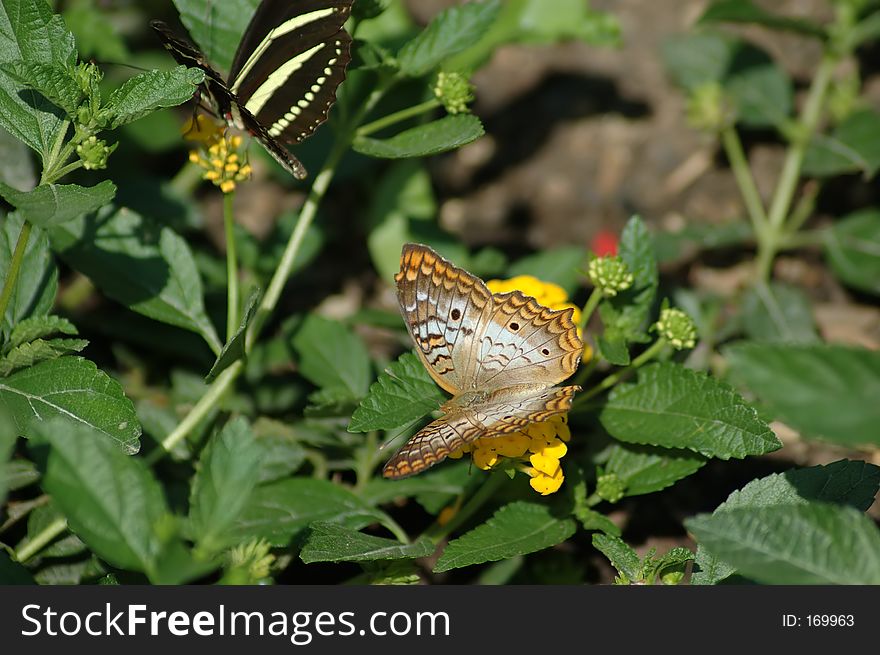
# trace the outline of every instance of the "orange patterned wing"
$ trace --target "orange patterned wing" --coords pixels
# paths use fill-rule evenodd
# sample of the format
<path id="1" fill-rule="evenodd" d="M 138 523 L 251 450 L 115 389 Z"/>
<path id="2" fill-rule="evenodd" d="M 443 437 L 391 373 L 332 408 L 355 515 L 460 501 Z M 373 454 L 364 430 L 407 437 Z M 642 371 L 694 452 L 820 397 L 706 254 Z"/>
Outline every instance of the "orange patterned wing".
<path id="1" fill-rule="evenodd" d="M 567 387 L 503 389 L 490 394 L 484 401 L 463 407 L 455 407 L 455 399 L 446 405 L 451 408 L 449 413 L 430 423 L 417 433 L 388 461 L 383 469 L 383 477 L 395 479 L 406 477 L 418 473 L 443 460 L 453 451 L 480 438 L 497 436 L 520 431 L 532 423 L 544 421 L 552 417 L 569 411 L 574 394 L 581 389 L 577 385 Z"/>
<path id="2" fill-rule="evenodd" d="M 400 272 L 395 276 L 400 309 L 420 357 L 434 380 L 446 391 L 453 394 L 475 388 L 474 379 L 477 366 L 474 344 L 484 316 L 491 307 L 491 294 L 482 281 L 460 268 L 456 267 L 426 246 L 406 243 L 402 251 Z"/>

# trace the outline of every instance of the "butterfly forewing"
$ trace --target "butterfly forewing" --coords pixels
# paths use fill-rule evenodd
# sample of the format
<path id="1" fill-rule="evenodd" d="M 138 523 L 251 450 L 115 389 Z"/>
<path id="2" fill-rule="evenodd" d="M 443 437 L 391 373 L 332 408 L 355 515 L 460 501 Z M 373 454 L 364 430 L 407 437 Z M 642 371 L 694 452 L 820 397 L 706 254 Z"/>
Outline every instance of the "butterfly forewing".
<path id="1" fill-rule="evenodd" d="M 328 112 L 336 97 L 336 89 L 345 77 L 345 69 L 350 60 L 350 37 L 342 27 L 350 14 L 352 0 L 264 0 L 258 8 L 246 31 L 235 56 L 229 78 L 230 87 L 240 101 L 273 138 L 290 143 L 298 142 L 310 135 L 327 117 Z"/>

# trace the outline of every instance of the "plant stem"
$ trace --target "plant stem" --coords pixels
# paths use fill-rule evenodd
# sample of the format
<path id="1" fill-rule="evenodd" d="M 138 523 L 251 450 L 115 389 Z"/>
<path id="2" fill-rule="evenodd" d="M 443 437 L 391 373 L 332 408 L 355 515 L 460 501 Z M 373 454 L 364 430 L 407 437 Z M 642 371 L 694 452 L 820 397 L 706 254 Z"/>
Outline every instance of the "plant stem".
<path id="1" fill-rule="evenodd" d="M 768 219 L 762 200 L 756 186 L 738 134 L 732 125 L 721 131 L 721 140 L 745 204 L 755 234 L 758 239 L 765 230 Z"/>
<path id="2" fill-rule="evenodd" d="M 821 62 L 810 88 L 796 128 L 794 139 L 788 150 L 772 202 L 768 214 L 768 222 L 764 234 L 758 235 L 759 249 L 756 272 L 758 281 L 768 281 L 772 268 L 772 264 L 779 246 L 799 178 L 806 150 L 818 126 L 828 89 L 837 60 L 832 54 L 826 53 Z"/>
<path id="3" fill-rule="evenodd" d="M 231 340 L 238 326 L 239 320 L 239 290 L 238 271 L 234 227 L 234 191 L 228 193 L 224 193 L 223 200 L 226 249 L 227 281 L 227 316 L 226 339 L 227 343 Z"/>
<path id="4" fill-rule="evenodd" d="M 208 415 L 222 396 L 232 385 L 234 381 L 243 369 L 243 362 L 239 360 L 232 364 L 219 375 L 209 387 L 207 391 L 186 416 L 168 436 L 161 443 L 162 448 L 154 450 L 145 460 L 148 464 L 153 464 L 170 451 L 204 418 Z"/>
<path id="5" fill-rule="evenodd" d="M 579 394 L 572 404 L 573 407 L 581 404 L 593 397 L 613 386 L 649 361 L 655 358 L 664 348 L 667 344 L 666 340 L 661 336 L 657 341 L 632 361 L 628 367 L 619 370 L 609 375 L 605 378 L 597 385 L 583 393 Z"/>
<path id="6" fill-rule="evenodd" d="M 508 480 L 507 475 L 502 472 L 492 472 L 482 485 L 455 515 L 452 519 L 442 526 L 436 523 L 424 533 L 425 537 L 437 543 L 448 536 L 464 523 Z"/>
<path id="7" fill-rule="evenodd" d="M 578 326 L 582 334 L 585 330 L 588 323 L 592 315 L 602 298 L 602 293 L 598 288 L 594 288 L 583 308 L 581 317 Z"/>
<path id="8" fill-rule="evenodd" d="M 6 311 L 12 296 L 19 275 L 32 227 L 26 219 L 22 225 L 13 253 L 2 290 L 0 293 L 0 322 L 5 317 Z"/>
<path id="9" fill-rule="evenodd" d="M 376 120 L 357 129 L 356 136 L 366 136 L 389 126 L 439 107 L 443 104 L 435 98 L 388 115 Z"/>
<path id="10" fill-rule="evenodd" d="M 63 518 L 57 518 L 53 522 L 46 526 L 31 540 L 20 548 L 15 554 L 15 558 L 18 562 L 23 563 L 32 557 L 50 543 L 51 541 L 64 532 L 67 527 L 67 521 Z"/>

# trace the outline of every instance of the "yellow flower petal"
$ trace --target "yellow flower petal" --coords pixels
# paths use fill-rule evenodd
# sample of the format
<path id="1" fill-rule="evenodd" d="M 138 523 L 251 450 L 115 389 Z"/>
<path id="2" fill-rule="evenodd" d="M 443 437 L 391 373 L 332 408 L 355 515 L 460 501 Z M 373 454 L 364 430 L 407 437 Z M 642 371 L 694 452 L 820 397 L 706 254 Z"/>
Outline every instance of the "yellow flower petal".
<path id="1" fill-rule="evenodd" d="M 483 448 L 476 448 L 473 452 L 473 460 L 475 465 L 482 470 L 488 470 L 499 462 L 500 459 L 497 453 L 491 450 Z"/>
<path id="2" fill-rule="evenodd" d="M 550 420 L 531 424 L 525 428 L 525 433 L 534 440 L 546 442 L 550 441 L 556 437 L 556 426 L 554 421 Z"/>
<path id="3" fill-rule="evenodd" d="M 530 440 L 528 436 L 522 433 L 512 433 L 512 434 L 491 438 L 494 451 L 503 457 L 516 458 L 523 457 L 529 448 Z"/>
<path id="4" fill-rule="evenodd" d="M 536 471 L 551 476 L 560 470 L 560 466 L 559 459 L 554 457 L 548 456 L 541 453 L 535 453 L 530 456 L 529 461 Z"/>
<path id="5" fill-rule="evenodd" d="M 566 422 L 559 421 L 556 425 L 557 436 L 561 439 L 566 442 L 570 441 L 571 437 L 570 429 Z"/>
<path id="6" fill-rule="evenodd" d="M 547 495 L 558 491 L 564 480 L 564 475 L 560 467 L 553 475 L 547 475 L 539 471 L 535 471 L 535 474 L 530 481 L 530 486 L 536 491 L 542 495 Z"/>
<path id="7" fill-rule="evenodd" d="M 567 447 L 565 443 L 559 439 L 554 438 L 539 451 L 541 455 L 558 460 L 565 456 L 567 452 Z"/>

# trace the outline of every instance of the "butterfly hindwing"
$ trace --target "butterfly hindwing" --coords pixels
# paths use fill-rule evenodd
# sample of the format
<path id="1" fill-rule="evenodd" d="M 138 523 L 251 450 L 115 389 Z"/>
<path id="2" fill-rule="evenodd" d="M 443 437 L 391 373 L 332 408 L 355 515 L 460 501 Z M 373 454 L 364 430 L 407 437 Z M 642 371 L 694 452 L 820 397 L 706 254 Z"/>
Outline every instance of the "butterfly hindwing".
<path id="1" fill-rule="evenodd" d="M 444 459 L 453 451 L 480 438 L 489 438 L 523 430 L 529 424 L 546 420 L 569 410 L 574 393 L 581 389 L 577 386 L 542 388 L 531 388 L 527 386 L 514 389 L 503 389 L 493 393 L 484 402 L 465 407 L 454 407 L 456 400 L 450 401 L 448 413 L 430 423 L 408 440 L 384 467 L 383 476 L 391 478 L 400 478 L 418 473 Z"/>

